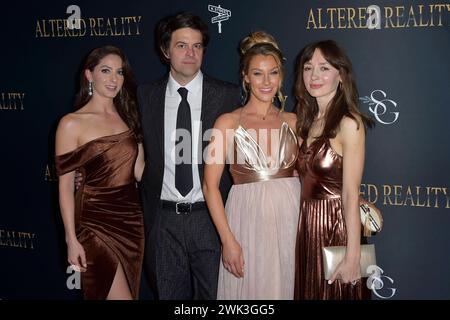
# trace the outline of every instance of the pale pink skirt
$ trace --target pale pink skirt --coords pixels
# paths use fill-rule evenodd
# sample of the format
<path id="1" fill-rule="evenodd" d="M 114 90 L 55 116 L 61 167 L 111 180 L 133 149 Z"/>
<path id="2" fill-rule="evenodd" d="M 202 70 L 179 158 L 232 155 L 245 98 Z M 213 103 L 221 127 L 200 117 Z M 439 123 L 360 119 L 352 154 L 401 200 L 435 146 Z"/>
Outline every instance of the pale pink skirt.
<path id="1" fill-rule="evenodd" d="M 300 184 L 298 176 L 290 178 L 281 178 L 267 181 L 235 185 L 231 189 L 226 204 L 225 209 L 230 227 L 236 239 L 242 247 L 245 262 L 243 278 L 237 278 L 229 272 L 220 263 L 218 290 L 218 299 L 279 299 L 288 300 L 293 299 L 295 271 L 295 246 L 300 204 Z"/>

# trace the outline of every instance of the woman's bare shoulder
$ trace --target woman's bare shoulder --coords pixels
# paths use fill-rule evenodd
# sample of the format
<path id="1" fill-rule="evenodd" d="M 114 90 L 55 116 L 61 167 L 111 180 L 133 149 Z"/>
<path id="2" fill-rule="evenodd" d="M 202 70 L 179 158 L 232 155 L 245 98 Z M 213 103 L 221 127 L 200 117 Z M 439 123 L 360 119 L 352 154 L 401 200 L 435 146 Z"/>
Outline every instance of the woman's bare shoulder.
<path id="1" fill-rule="evenodd" d="M 223 114 L 216 119 L 214 127 L 220 129 L 233 129 L 237 127 L 239 122 L 239 118 L 241 113 L 241 108 L 237 108 L 231 112 Z"/>
<path id="2" fill-rule="evenodd" d="M 297 116 L 295 113 L 289 112 L 285 112 L 284 111 L 283 116 L 285 120 L 288 124 L 292 130 L 294 130 L 295 133 L 296 131 Z"/>

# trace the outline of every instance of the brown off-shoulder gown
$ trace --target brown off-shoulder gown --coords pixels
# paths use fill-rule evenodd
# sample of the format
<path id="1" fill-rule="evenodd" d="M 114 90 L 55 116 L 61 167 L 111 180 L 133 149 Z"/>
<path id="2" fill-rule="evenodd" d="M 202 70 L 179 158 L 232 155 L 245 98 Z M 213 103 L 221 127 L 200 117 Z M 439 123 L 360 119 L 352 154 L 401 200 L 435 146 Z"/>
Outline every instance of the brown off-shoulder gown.
<path id="1" fill-rule="evenodd" d="M 133 131 L 129 130 L 118 134 L 97 138 L 79 147 L 72 151 L 55 158 L 57 174 L 62 175 L 78 168 L 82 172 L 83 178 L 82 186 L 76 191 L 75 200 L 75 222 L 77 238 L 85 250 L 87 262 L 87 271 L 81 274 L 82 285 L 85 299 L 106 299 L 110 290 L 119 262 L 122 266 L 132 295 L 134 299 L 138 297 L 144 246 L 144 238 L 143 219 L 139 196 L 134 176 L 134 166 L 138 151 L 136 140 Z"/>
<path id="2" fill-rule="evenodd" d="M 324 138 L 318 138 L 312 142 L 310 146 L 306 146 L 306 139 L 302 142 L 297 162 L 302 185 L 300 212 L 296 246 L 296 262 L 295 299 L 336 300 L 351 300 L 370 299 L 371 293 L 366 284 L 366 279 L 362 279 L 355 285 L 341 283 L 338 279 L 330 286 L 324 278 L 322 255 L 322 246 L 345 246 L 347 242 L 347 234 L 341 199 L 343 172 L 343 158 L 333 150 L 328 139 Z"/>

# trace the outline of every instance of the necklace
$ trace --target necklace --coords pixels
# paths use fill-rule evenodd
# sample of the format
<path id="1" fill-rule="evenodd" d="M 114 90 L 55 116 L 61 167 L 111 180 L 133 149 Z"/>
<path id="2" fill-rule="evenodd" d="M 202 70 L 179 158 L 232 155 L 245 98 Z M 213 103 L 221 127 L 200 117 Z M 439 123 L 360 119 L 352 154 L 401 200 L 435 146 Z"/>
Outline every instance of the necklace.
<path id="1" fill-rule="evenodd" d="M 263 120 L 267 120 L 266 119 L 270 112 L 272 108 L 272 106 L 270 106 L 263 115 L 258 114 L 257 112 L 253 112 L 255 111 L 248 113 L 259 118 L 261 116 L 262 121 Z M 241 115 L 244 110 L 245 106 L 244 106 L 241 111 Z M 247 111 L 246 112 L 247 114 Z"/>
<path id="2" fill-rule="evenodd" d="M 266 118 L 268 115 L 270 111 L 271 107 L 271 105 L 267 110 L 265 114 L 262 116 L 262 120 L 266 120 Z"/>
<path id="3" fill-rule="evenodd" d="M 314 121 L 321 121 L 326 117 L 322 115 L 322 116 L 315 118 Z"/>

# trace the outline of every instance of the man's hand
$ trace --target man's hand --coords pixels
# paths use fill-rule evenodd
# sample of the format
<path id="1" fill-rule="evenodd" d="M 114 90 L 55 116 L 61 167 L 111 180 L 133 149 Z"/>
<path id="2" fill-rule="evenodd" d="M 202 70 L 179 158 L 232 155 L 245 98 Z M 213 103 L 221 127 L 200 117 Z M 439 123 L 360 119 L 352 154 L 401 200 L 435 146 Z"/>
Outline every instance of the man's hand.
<path id="1" fill-rule="evenodd" d="M 83 176 L 81 172 L 77 169 L 75 172 L 75 179 L 74 177 L 75 189 L 77 190 L 81 187 L 83 180 Z"/>

